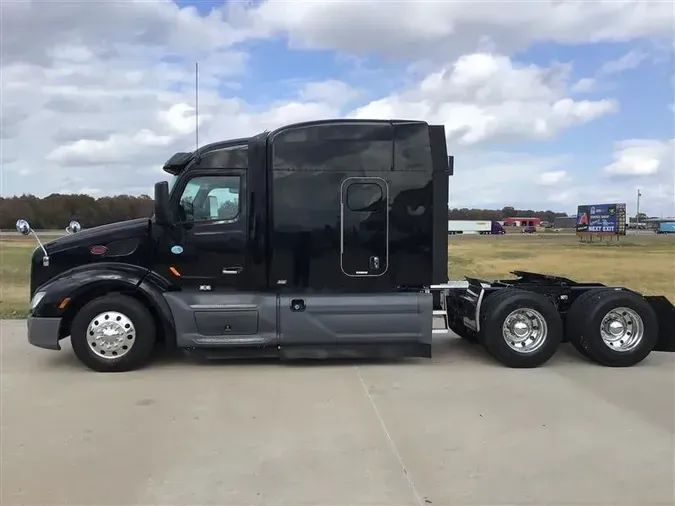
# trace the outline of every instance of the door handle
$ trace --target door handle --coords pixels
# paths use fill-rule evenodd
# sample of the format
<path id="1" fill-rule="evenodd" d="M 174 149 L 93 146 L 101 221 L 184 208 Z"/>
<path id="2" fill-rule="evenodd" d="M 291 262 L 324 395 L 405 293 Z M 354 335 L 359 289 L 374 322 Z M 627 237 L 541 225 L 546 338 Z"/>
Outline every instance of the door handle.
<path id="1" fill-rule="evenodd" d="M 222 274 L 229 275 L 235 275 L 241 273 L 242 269 L 242 267 L 228 267 L 222 269 Z"/>

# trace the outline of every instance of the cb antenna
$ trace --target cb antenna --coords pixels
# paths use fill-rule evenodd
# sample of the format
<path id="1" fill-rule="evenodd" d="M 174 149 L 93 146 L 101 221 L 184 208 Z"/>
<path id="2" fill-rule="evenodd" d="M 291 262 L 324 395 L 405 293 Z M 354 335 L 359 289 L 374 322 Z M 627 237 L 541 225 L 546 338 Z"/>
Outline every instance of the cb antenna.
<path id="1" fill-rule="evenodd" d="M 195 149 L 197 150 L 199 147 L 199 123 L 198 119 L 199 111 L 199 65 L 197 61 L 195 64 L 195 142 L 196 144 Z"/>

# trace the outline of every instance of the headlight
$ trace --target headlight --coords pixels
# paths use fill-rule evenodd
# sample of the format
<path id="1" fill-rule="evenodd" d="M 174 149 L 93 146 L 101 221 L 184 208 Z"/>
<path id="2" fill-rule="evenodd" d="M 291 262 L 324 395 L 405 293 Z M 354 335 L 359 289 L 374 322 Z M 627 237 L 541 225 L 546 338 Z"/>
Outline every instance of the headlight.
<path id="1" fill-rule="evenodd" d="M 31 301 L 30 305 L 30 309 L 34 311 L 35 308 L 39 303 L 45 295 L 46 293 L 42 291 L 38 291 L 40 292 L 36 292 Z"/>

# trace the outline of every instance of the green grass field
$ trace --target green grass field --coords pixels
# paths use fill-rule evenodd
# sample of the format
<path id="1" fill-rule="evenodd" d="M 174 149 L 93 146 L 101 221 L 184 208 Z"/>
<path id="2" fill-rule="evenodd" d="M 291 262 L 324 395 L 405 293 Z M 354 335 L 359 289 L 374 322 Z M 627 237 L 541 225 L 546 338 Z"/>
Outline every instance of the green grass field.
<path id="1" fill-rule="evenodd" d="M 560 275 L 582 281 L 593 281 L 629 287 L 645 294 L 664 294 L 675 303 L 675 236 L 624 236 L 619 242 L 584 244 L 573 234 L 541 234 L 535 235 L 509 234 L 504 236 L 452 236 L 449 240 L 449 275 L 451 279 L 461 279 L 465 276 L 474 276 L 489 279 L 510 277 L 509 272 L 513 270 L 525 270 Z M 34 238 L 7 237 L 0 239 L 0 316 L 17 318 L 26 315 L 28 304 L 29 258 L 36 245 Z"/>
<path id="2" fill-rule="evenodd" d="M 575 234 L 542 234 L 524 236 L 517 234 L 501 236 L 456 236 L 450 238 L 449 257 L 451 279 L 459 279 L 464 276 L 474 276 L 489 280 L 513 277 L 508 273 L 516 269 L 564 276 L 576 281 L 597 282 L 630 288 L 645 294 L 663 294 L 675 303 L 675 237 L 658 235 L 624 236 L 619 240 L 589 243 L 581 243 Z"/>

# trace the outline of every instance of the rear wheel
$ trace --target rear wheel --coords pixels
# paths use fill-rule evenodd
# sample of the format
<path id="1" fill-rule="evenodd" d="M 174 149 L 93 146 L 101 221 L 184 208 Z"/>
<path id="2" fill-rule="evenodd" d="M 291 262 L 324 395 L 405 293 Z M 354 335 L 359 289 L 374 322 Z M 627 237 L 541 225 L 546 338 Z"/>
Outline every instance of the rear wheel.
<path id="1" fill-rule="evenodd" d="M 634 365 L 645 359 L 653 349 L 658 339 L 658 321 L 654 310 L 642 296 L 630 291 L 613 289 L 598 289 L 586 293 L 574 302 L 568 314 L 569 324 L 568 338 L 579 351 L 601 365 L 615 367 L 626 367 Z"/>
<path id="2" fill-rule="evenodd" d="M 583 319 L 583 314 L 587 309 L 588 300 L 599 292 L 607 290 L 609 288 L 591 289 L 584 293 L 576 299 L 570 308 L 566 316 L 565 335 L 566 339 L 577 351 L 580 354 L 589 360 L 595 360 L 582 345 L 579 337 L 581 333 L 577 324 Z"/>
<path id="3" fill-rule="evenodd" d="M 81 362 L 92 370 L 103 372 L 129 371 L 143 366 L 149 359 L 155 345 L 156 333 L 154 320 L 148 310 L 138 301 L 132 297 L 114 294 L 94 299 L 81 308 L 74 319 L 71 328 L 71 344 L 76 355 Z"/>
<path id="4" fill-rule="evenodd" d="M 521 368 L 537 367 L 548 361 L 555 353 L 562 339 L 563 331 L 561 318 L 557 309 L 550 300 L 543 296 L 532 292 L 516 289 L 503 289 L 487 298 L 481 310 L 480 341 L 492 356 L 508 367 Z"/>

